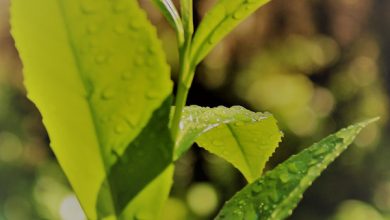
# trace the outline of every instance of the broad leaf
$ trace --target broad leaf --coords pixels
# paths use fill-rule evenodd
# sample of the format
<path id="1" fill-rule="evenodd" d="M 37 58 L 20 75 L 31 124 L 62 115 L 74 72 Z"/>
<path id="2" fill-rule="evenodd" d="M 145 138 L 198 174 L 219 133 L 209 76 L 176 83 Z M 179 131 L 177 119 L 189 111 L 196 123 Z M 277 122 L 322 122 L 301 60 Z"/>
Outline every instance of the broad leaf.
<path id="1" fill-rule="evenodd" d="M 135 197 L 127 207 L 122 218 L 123 220 L 130 219 L 155 220 L 159 219 L 161 209 L 165 202 L 168 197 L 173 180 L 173 172 L 175 166 L 171 165 L 145 188 Z"/>
<path id="2" fill-rule="evenodd" d="M 226 219 L 236 220 L 243 219 L 241 220 L 256 219 L 260 220 L 281 219 L 288 217 L 301 199 L 304 192 L 328 165 L 343 152 L 354 139 L 360 130 L 377 119 L 374 119 L 351 126 L 331 135 L 296 155 L 291 157 L 286 161 L 264 175 L 253 183 L 247 186 L 226 203 L 216 218 L 218 220 Z"/>
<path id="3" fill-rule="evenodd" d="M 131 142 L 137 137 L 148 122 L 154 112 L 171 93 L 172 85 L 169 72 L 160 43 L 157 39 L 156 31 L 147 19 L 145 14 L 139 7 L 137 1 L 73 0 L 46 0 L 34 1 L 12 0 L 12 32 L 24 66 L 24 76 L 29 98 L 35 103 L 43 116 L 43 121 L 48 131 L 51 141 L 51 145 L 58 159 L 89 218 L 97 219 L 96 206 L 98 193 L 112 165 L 116 164 Z M 144 172 L 145 178 L 153 179 L 155 174 Z M 159 158 L 150 158 L 150 166 L 154 166 L 154 160 L 166 160 Z M 117 197 L 108 192 L 109 199 Z M 122 176 L 126 178 L 135 181 L 132 176 Z M 111 211 L 118 210 L 113 206 Z"/>
<path id="4" fill-rule="evenodd" d="M 128 206 L 128 202 L 132 199 L 154 178 L 164 171 L 167 166 L 172 162 L 173 147 L 174 145 L 171 139 L 170 131 L 168 127 L 169 117 L 169 112 L 172 100 L 168 98 L 159 109 L 155 111 L 151 119 L 134 141 L 130 143 L 125 152 L 119 156 L 117 162 L 111 167 L 106 180 L 102 185 L 99 195 L 98 205 L 99 214 L 98 219 L 113 215 L 107 204 L 107 192 L 111 192 L 115 205 L 116 215 L 121 216 L 123 210 Z M 126 211 L 134 211 L 134 207 L 129 207 Z M 157 201 L 162 198 L 156 196 L 153 200 Z M 125 215 L 133 215 L 138 213 L 125 213 Z M 144 201 L 146 197 L 140 197 L 139 200 Z M 154 206 L 153 208 L 158 210 L 160 207 Z"/>
<path id="5" fill-rule="evenodd" d="M 255 113 L 238 106 L 228 108 L 224 107 L 210 108 L 205 108 L 197 106 L 191 106 L 184 109 L 182 119 L 180 125 L 180 131 L 175 146 L 175 158 L 177 158 L 183 153 L 196 141 L 198 145 L 230 162 L 238 169 L 242 172 L 246 179 L 250 182 L 260 176 L 267 161 L 277 147 L 282 135 L 277 126 L 276 121 L 270 113 Z"/>
<path id="6" fill-rule="evenodd" d="M 217 43 L 221 40 L 242 21 L 260 7 L 271 0 L 219 0 L 215 6 L 209 11 L 203 19 L 200 25 L 195 34 L 192 50 L 192 61 L 193 65 L 198 65 L 208 53 L 215 47 Z"/>

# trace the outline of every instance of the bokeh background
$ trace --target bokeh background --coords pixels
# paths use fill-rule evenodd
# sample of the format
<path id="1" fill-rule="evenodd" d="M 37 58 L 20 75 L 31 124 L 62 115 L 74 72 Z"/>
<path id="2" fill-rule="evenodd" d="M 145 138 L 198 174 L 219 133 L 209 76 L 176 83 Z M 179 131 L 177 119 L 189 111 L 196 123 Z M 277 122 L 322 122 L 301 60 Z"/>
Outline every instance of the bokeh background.
<path id="1" fill-rule="evenodd" d="M 382 117 L 379 122 L 365 129 L 352 146 L 333 164 L 323 174 L 305 194 L 299 206 L 289 220 L 383 220 L 390 219 L 390 134 L 389 130 L 390 74 L 390 0 L 274 0 L 244 22 L 217 47 L 198 68 L 188 103 L 205 106 L 231 105 L 242 105 L 254 111 L 270 111 L 276 116 L 285 135 L 283 142 L 268 164 L 268 170 L 305 147 L 342 127 L 362 119 L 377 116 Z M 23 86 L 22 67 L 9 30 L 9 0 L 0 0 L 0 220 L 60 219 L 65 220 L 84 220 L 71 190 L 48 145 L 49 140 L 41 121 L 41 116 L 35 107 L 25 96 L 26 92 Z M 222 160 L 195 147 L 176 163 L 175 183 L 163 214 L 165 220 L 196 220 L 211 219 L 226 200 L 245 185 L 245 180 L 233 167 Z M 178 64 L 174 33 L 157 10 L 146 0 L 142 2 L 150 18 L 157 27 L 172 67 L 172 78 L 176 78 Z M 197 26 L 205 12 L 216 2 L 211 0 L 195 0 L 195 22 Z"/>

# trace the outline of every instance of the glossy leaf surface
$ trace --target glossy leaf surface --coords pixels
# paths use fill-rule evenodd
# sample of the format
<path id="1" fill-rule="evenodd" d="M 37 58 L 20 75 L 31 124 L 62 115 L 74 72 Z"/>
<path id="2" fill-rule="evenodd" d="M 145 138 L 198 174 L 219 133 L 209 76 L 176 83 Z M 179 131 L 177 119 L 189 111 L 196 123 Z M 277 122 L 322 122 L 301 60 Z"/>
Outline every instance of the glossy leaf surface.
<path id="1" fill-rule="evenodd" d="M 96 219 L 97 215 L 96 208 L 99 190 L 112 166 L 118 164 L 118 160 L 128 149 L 129 144 L 139 135 L 151 117 L 153 112 L 162 105 L 171 92 L 172 88 L 168 66 L 165 61 L 162 49 L 155 30 L 147 19 L 145 14 L 139 7 L 137 1 L 73 0 L 46 0 L 34 1 L 12 0 L 12 32 L 24 66 L 24 76 L 29 98 L 34 102 L 42 114 L 44 123 L 51 139 L 51 145 L 58 159 L 89 218 Z M 111 201 L 116 196 L 107 191 L 109 203 L 114 206 L 115 202 Z M 146 172 L 145 175 L 150 179 L 156 177 Z M 149 158 L 152 160 L 167 160 L 159 158 Z M 111 207 L 112 211 L 119 211 L 115 207 Z M 135 181 L 132 177 L 124 177 Z"/>
<path id="2" fill-rule="evenodd" d="M 216 218 L 218 220 L 242 220 L 255 219 L 264 220 L 283 219 L 288 217 L 301 199 L 304 192 L 329 164 L 336 158 L 350 145 L 360 130 L 376 119 L 352 125 L 332 135 L 331 135 L 294 156 L 291 157 L 286 161 L 264 175 L 253 183 L 247 186 L 239 192 L 229 201 L 224 206 Z"/>
<path id="3" fill-rule="evenodd" d="M 192 61 L 193 65 L 200 63 L 209 52 L 215 47 L 217 43 L 221 40 L 229 33 L 241 22 L 259 8 L 271 0 L 219 0 L 213 8 L 206 14 L 201 23 L 195 34 L 193 43 L 192 52 Z"/>
<path id="4" fill-rule="evenodd" d="M 246 179 L 250 182 L 260 176 L 265 165 L 269 158 L 277 147 L 282 135 L 277 126 L 276 121 L 272 115 L 268 113 L 254 113 L 242 107 L 236 106 L 229 108 L 224 107 L 210 108 L 205 108 L 197 106 L 185 107 L 180 126 L 180 131 L 176 143 L 175 157 L 177 158 L 184 152 L 196 141 L 198 145 L 204 148 L 214 154 L 221 157 L 231 163 L 242 172 Z"/>

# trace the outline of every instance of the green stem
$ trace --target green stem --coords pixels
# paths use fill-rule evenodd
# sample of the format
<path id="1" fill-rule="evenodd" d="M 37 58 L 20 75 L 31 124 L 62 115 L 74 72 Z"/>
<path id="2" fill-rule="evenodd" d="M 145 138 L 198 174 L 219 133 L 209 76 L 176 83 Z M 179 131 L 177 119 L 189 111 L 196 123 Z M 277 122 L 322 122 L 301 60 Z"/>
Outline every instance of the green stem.
<path id="1" fill-rule="evenodd" d="M 177 90 L 175 102 L 175 110 L 171 125 L 171 131 L 172 137 L 175 141 L 179 130 L 180 121 L 184 107 L 185 107 L 188 94 L 189 90 L 191 86 L 194 75 L 194 69 L 189 64 L 189 59 L 188 59 L 190 51 L 190 42 L 187 42 L 181 51 L 180 56 L 180 70 Z"/>
<path id="2" fill-rule="evenodd" d="M 192 83 L 195 71 L 195 67 L 192 66 L 190 62 L 191 58 L 191 47 L 193 31 L 194 31 L 193 24 L 193 4 L 192 0 L 181 0 L 181 8 L 182 20 L 184 32 L 185 39 L 184 40 L 184 44 L 180 45 L 179 44 L 180 65 L 180 69 L 175 104 L 175 110 L 170 129 L 173 140 L 176 140 L 178 132 L 180 128 L 180 122 L 183 110 L 186 104 L 188 93 Z"/>

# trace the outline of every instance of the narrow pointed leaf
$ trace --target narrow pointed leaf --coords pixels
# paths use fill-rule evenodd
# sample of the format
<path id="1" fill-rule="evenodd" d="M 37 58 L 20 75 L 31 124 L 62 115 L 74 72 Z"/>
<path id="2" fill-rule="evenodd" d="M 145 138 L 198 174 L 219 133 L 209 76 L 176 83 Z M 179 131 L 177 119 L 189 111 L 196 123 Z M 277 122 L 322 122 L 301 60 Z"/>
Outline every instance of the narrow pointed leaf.
<path id="1" fill-rule="evenodd" d="M 175 29 L 179 42 L 182 42 L 184 38 L 184 31 L 182 22 L 178 12 L 175 6 L 171 0 L 152 0 L 155 4 L 160 10 L 164 16 L 173 28 Z"/>
<path id="2" fill-rule="evenodd" d="M 137 137 L 148 122 L 154 112 L 171 93 L 172 85 L 169 72 L 160 43 L 157 38 L 156 32 L 139 6 L 137 1 L 73 0 L 45 0 L 35 1 L 13 0 L 11 9 L 12 17 L 12 33 L 16 41 L 16 45 L 23 62 L 25 84 L 29 97 L 36 105 L 42 114 L 44 123 L 51 139 L 51 146 L 77 195 L 89 219 L 97 219 L 96 207 L 99 191 L 111 167 L 117 162 L 132 141 Z M 150 173 L 144 172 L 150 179 L 154 178 Z M 115 198 L 108 190 L 109 199 Z"/>
<path id="3" fill-rule="evenodd" d="M 343 152 L 352 142 L 360 130 L 376 119 L 353 125 L 327 137 L 296 155 L 291 157 L 286 161 L 264 175 L 253 183 L 247 186 L 239 192 L 229 201 L 224 206 L 216 218 L 218 220 L 239 220 L 256 219 L 260 220 L 283 219 L 288 217 L 301 199 L 304 192 L 329 164 Z"/>
<path id="4" fill-rule="evenodd" d="M 250 182 L 260 176 L 265 165 L 269 158 L 277 147 L 282 135 L 277 126 L 276 121 L 272 115 L 268 113 L 255 113 L 238 106 L 228 108 L 224 107 L 210 108 L 205 108 L 197 106 L 185 107 L 181 123 L 181 128 L 175 146 L 175 156 L 177 158 L 191 146 L 195 140 L 201 148 L 202 147 L 214 154 L 223 158 L 235 166 L 245 177 Z"/>
<path id="5" fill-rule="evenodd" d="M 221 40 L 230 32 L 241 22 L 251 14 L 270 0 L 220 0 L 206 15 L 203 19 L 200 25 L 195 34 L 193 43 L 192 52 L 192 61 L 193 65 L 199 64 L 207 54 L 215 47 L 217 43 Z"/>

